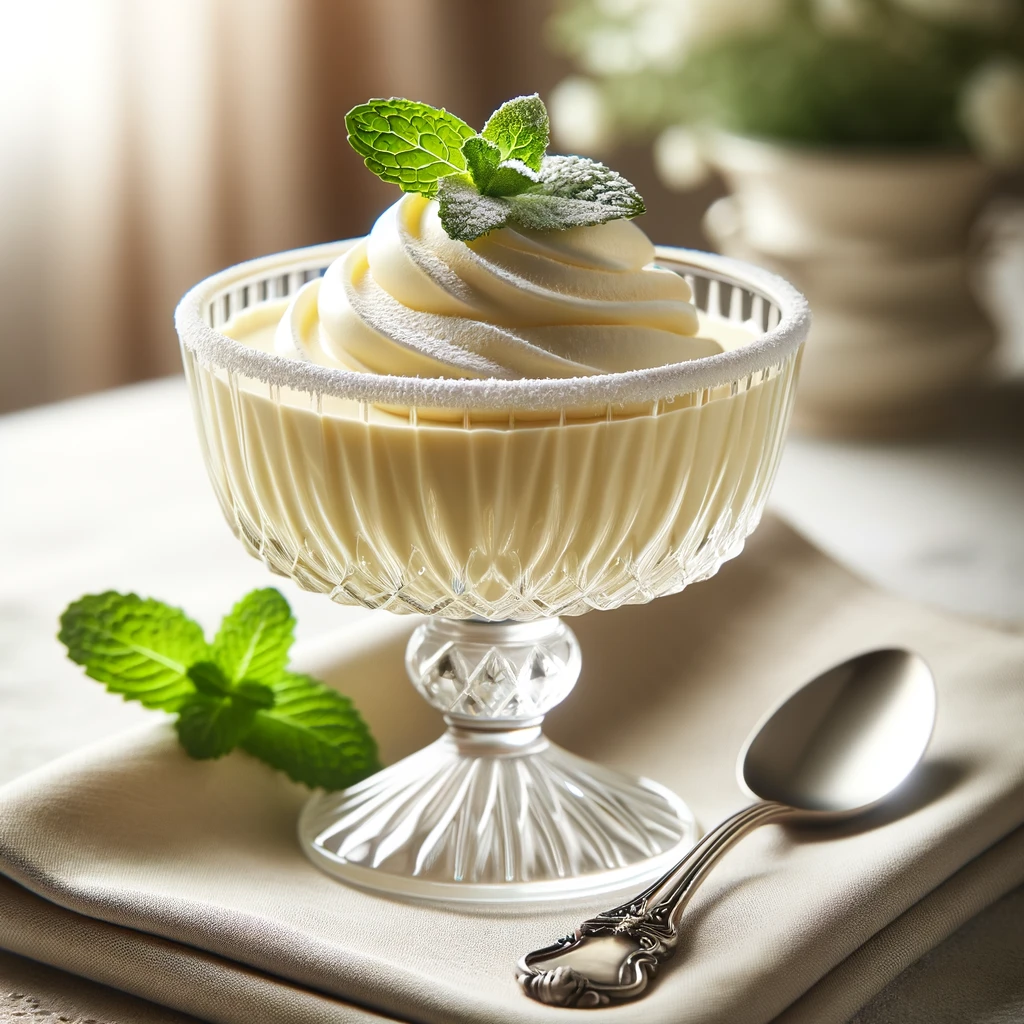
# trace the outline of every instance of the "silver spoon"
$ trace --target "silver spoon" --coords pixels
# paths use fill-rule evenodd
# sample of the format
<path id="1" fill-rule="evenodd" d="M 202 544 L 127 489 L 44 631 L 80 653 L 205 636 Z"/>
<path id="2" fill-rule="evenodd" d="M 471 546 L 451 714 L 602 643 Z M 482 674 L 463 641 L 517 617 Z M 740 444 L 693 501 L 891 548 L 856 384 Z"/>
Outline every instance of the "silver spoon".
<path id="1" fill-rule="evenodd" d="M 903 649 L 884 649 L 859 655 L 813 679 L 765 716 L 746 743 L 738 759 L 738 782 L 757 802 L 731 816 L 706 835 L 677 865 L 634 899 L 584 922 L 573 935 L 524 956 L 517 965 L 517 977 L 526 994 L 542 1003 L 566 1007 L 596 1007 L 641 996 L 658 969 L 675 951 L 683 909 L 712 866 L 740 839 L 758 826 L 784 819 L 829 822 L 859 814 L 879 804 L 901 784 L 921 760 L 934 727 L 936 696 L 932 674 L 922 658 Z"/>

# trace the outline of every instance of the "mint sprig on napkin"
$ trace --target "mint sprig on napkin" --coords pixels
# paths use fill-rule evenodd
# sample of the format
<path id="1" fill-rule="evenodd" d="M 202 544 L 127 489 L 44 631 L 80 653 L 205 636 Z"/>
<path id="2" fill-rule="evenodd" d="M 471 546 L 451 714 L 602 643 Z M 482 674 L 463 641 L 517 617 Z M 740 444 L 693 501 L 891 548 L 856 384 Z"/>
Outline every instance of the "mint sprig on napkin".
<path id="1" fill-rule="evenodd" d="M 177 713 L 176 732 L 188 755 L 198 759 L 218 758 L 239 747 L 307 786 L 342 789 L 379 770 L 376 745 L 367 726 L 349 699 L 309 676 L 288 671 L 288 655 L 293 642 L 295 621 L 288 603 L 275 588 L 251 591 L 225 616 L 212 643 L 208 643 L 200 626 L 180 610 L 159 601 L 111 591 L 82 597 L 63 612 L 58 638 L 67 648 L 68 656 L 110 691 L 154 709 Z"/>
<path id="2" fill-rule="evenodd" d="M 547 156 L 549 121 L 546 108 L 538 94 L 510 99 L 491 115 L 480 134 L 446 110 L 399 98 L 373 99 L 352 109 L 345 118 L 349 142 L 375 174 L 407 191 L 438 199 L 441 224 L 449 237 L 468 242 L 509 223 L 530 229 L 547 231 L 592 225 L 643 214 L 646 208 L 637 190 L 628 180 L 599 162 L 576 156 Z"/>

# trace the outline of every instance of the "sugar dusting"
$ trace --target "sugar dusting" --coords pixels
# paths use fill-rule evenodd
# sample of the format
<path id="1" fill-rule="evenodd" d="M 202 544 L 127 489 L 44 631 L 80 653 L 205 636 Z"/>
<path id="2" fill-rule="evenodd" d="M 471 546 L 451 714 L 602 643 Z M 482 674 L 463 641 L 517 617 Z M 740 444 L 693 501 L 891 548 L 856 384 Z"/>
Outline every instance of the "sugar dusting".
<path id="1" fill-rule="evenodd" d="M 781 277 L 740 261 L 690 250 L 659 248 L 659 260 L 682 265 L 681 270 L 738 283 L 756 291 L 782 311 L 778 325 L 746 345 L 714 355 L 666 366 L 584 377 L 531 379 L 411 377 L 356 372 L 282 357 L 244 344 L 207 325 L 203 315 L 210 303 L 230 290 L 271 278 L 325 266 L 351 246 L 349 241 L 268 256 L 227 270 L 203 281 L 186 294 L 176 310 L 175 321 L 181 341 L 204 365 L 222 368 L 263 383 L 326 396 L 385 405 L 488 410 L 540 410 L 650 402 L 728 383 L 779 363 L 804 341 L 810 328 L 810 311 L 805 298 Z"/>

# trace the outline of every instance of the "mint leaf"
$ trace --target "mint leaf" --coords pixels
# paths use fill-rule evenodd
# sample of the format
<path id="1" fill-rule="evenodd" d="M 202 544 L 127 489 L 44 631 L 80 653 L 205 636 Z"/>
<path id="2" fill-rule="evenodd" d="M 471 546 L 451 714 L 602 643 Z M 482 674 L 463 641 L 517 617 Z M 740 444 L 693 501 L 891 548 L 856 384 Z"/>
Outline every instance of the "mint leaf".
<path id="1" fill-rule="evenodd" d="M 230 694 L 231 686 L 220 667 L 211 661 L 201 661 L 190 666 L 187 673 L 197 692 L 211 697 L 223 697 Z"/>
<path id="2" fill-rule="evenodd" d="M 271 686 L 275 699 L 274 708 L 257 712 L 250 729 L 241 743 L 243 749 L 285 773 L 295 781 L 327 789 L 342 789 L 379 770 L 376 746 L 365 723 L 348 698 L 306 675 L 287 673 Z"/>
<path id="3" fill-rule="evenodd" d="M 462 152 L 474 184 L 479 191 L 485 194 L 485 186 L 501 162 L 501 153 L 497 146 L 478 135 L 474 135 L 463 143 Z"/>
<path id="4" fill-rule="evenodd" d="M 509 199 L 482 195 L 469 183 L 456 178 L 445 178 L 440 184 L 438 196 L 440 222 L 447 235 L 455 240 L 471 241 L 505 225 L 509 219 Z"/>
<path id="5" fill-rule="evenodd" d="M 294 639 L 295 620 L 286 599 L 273 587 L 252 591 L 240 600 L 223 620 L 212 646 L 213 659 L 231 684 L 245 679 L 254 682 L 271 683 L 280 677 L 287 664 L 289 651 Z"/>
<path id="6" fill-rule="evenodd" d="M 232 695 L 236 701 L 247 703 L 258 710 L 272 708 L 276 702 L 276 698 L 272 688 L 260 683 L 244 680 L 234 687 Z"/>
<path id="7" fill-rule="evenodd" d="M 152 599 L 144 599 L 133 593 L 125 594 L 109 591 L 83 597 L 70 605 L 61 616 L 58 638 L 67 648 L 69 658 L 84 667 L 87 675 L 106 685 L 107 689 L 150 708 L 174 711 L 195 691 L 187 675 L 190 665 L 209 657 L 209 649 L 199 625 L 187 617 L 183 611 Z"/>
<path id="8" fill-rule="evenodd" d="M 482 195 L 493 196 L 515 195 L 528 189 L 538 182 L 538 174 L 519 160 L 502 160 L 498 146 L 479 136 L 474 136 L 463 143 L 463 153 L 475 186 Z"/>
<path id="9" fill-rule="evenodd" d="M 483 138 L 492 142 L 498 147 L 502 160 L 519 160 L 534 172 L 541 170 L 541 162 L 547 148 L 549 139 L 549 119 L 545 105 L 537 94 L 515 98 L 504 103 L 489 118 L 481 134 Z"/>
<path id="10" fill-rule="evenodd" d="M 215 697 L 204 693 L 197 693 L 186 700 L 180 708 L 175 727 L 179 739 L 189 756 L 198 759 L 211 759 L 223 756 L 235 748 L 250 729 L 258 712 L 258 707 L 249 701 Z"/>
<path id="11" fill-rule="evenodd" d="M 587 213 L 582 207 L 577 209 L 574 222 L 564 226 L 580 226 L 584 224 L 601 223 L 611 219 L 630 218 L 644 214 L 646 210 L 643 200 L 634 185 L 621 175 L 600 162 L 577 156 L 546 156 L 543 161 L 539 174 L 539 185 L 532 191 L 536 195 L 590 204 L 594 208 Z"/>
<path id="12" fill-rule="evenodd" d="M 454 240 L 471 241 L 495 229 L 511 224 L 538 231 L 560 230 L 603 223 L 609 220 L 634 217 L 645 212 L 644 203 L 636 189 L 627 179 L 598 162 L 576 156 L 548 156 L 543 159 L 538 182 L 516 195 L 481 195 L 468 183 L 456 178 L 443 180 L 438 194 L 440 220 L 444 229 Z"/>
<path id="13" fill-rule="evenodd" d="M 467 167 L 462 151 L 462 142 L 476 134 L 465 122 L 443 109 L 400 98 L 371 100 L 350 110 L 345 119 L 349 143 L 363 159 L 366 166 L 386 182 L 397 184 L 403 191 L 432 196 L 436 193 L 438 180 L 450 175 L 466 173 Z"/>
<path id="14" fill-rule="evenodd" d="M 270 687 L 258 682 L 246 680 L 233 684 L 228 680 L 219 666 L 211 662 L 199 662 L 188 669 L 188 677 L 193 683 L 197 692 L 206 696 L 217 698 L 233 698 L 257 709 L 271 708 L 275 702 L 274 692 Z"/>

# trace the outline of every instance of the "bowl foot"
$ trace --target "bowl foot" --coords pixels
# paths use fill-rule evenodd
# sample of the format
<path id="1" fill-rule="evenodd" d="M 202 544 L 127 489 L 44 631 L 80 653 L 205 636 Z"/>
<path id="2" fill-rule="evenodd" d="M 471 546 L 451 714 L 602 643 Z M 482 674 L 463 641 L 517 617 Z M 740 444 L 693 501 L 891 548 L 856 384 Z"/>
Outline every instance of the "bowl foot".
<path id="1" fill-rule="evenodd" d="M 313 796 L 300 816 L 299 835 L 304 852 L 325 872 L 358 886 L 409 898 L 486 903 L 557 900 L 618 890 L 656 877 L 695 843 L 698 834 L 691 812 L 677 796 L 655 782 L 618 773 L 573 755 L 547 740 L 537 726 L 489 738 L 486 732 L 462 734 L 452 729 L 433 744 L 347 790 Z"/>

